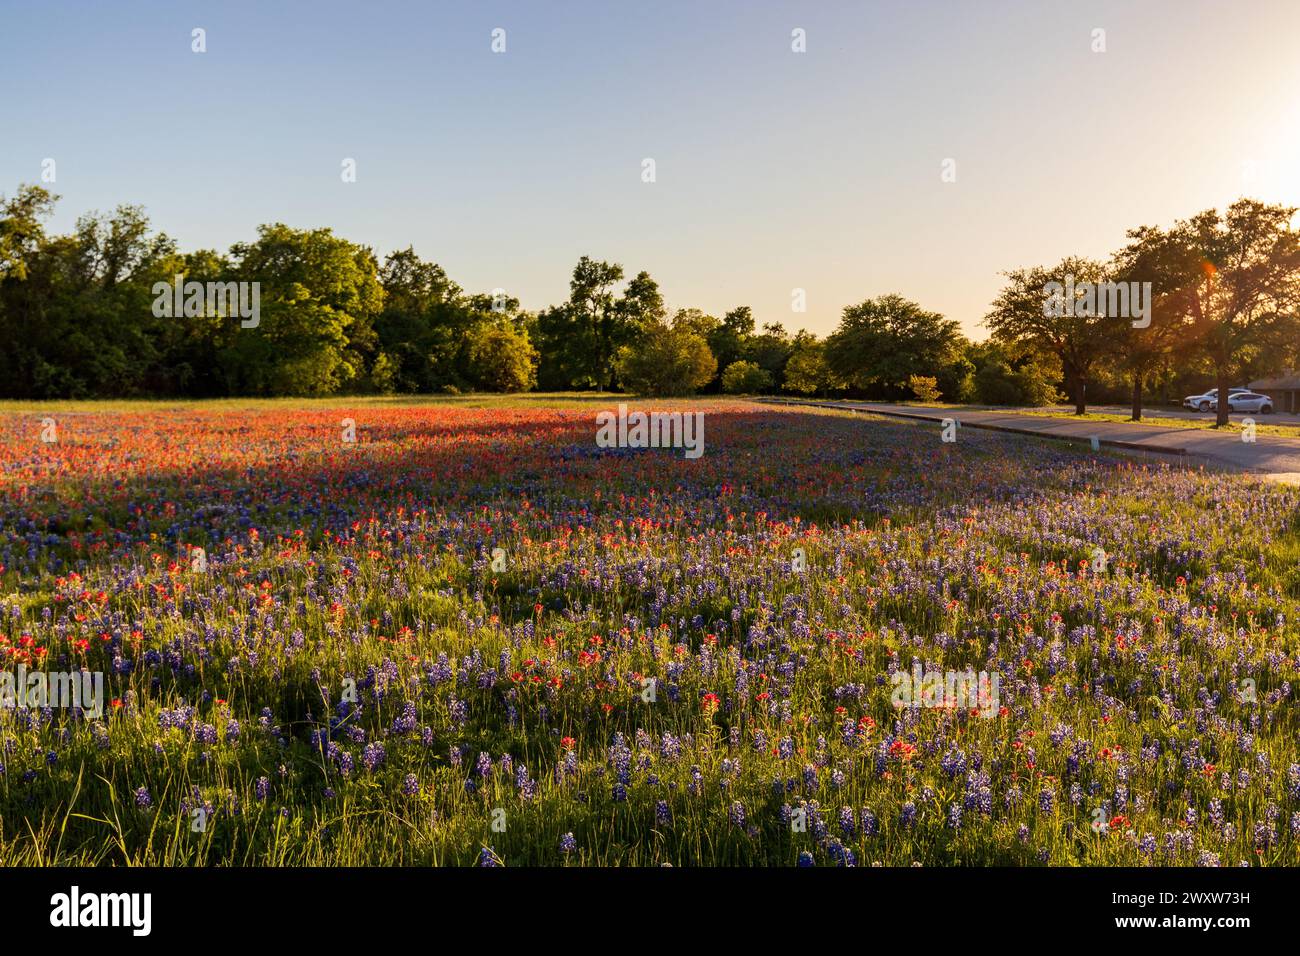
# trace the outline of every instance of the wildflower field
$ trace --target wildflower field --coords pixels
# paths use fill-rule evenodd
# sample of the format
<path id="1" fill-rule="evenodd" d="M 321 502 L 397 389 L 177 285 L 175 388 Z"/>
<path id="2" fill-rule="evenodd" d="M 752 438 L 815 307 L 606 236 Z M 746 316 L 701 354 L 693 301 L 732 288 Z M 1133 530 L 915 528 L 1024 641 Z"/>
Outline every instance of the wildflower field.
<path id="1" fill-rule="evenodd" d="M 1300 665 L 1300 489 L 970 429 L 946 445 L 935 428 L 843 413 L 732 402 L 681 402 L 705 413 L 705 453 L 596 447 L 595 404 L 370 402 L 34 409 L 0 414 L 0 651 L 6 669 L 103 672 L 107 702 L 100 718 L 56 707 L 0 709 L 0 864 L 213 865 L 1295 865 L 1300 862 L 1300 732 L 1292 685 Z M 916 668 L 998 673 L 999 704 L 989 715 L 964 707 L 894 707 L 892 673 Z M 43 417 L 57 422 L 57 441 L 42 440 Z"/>

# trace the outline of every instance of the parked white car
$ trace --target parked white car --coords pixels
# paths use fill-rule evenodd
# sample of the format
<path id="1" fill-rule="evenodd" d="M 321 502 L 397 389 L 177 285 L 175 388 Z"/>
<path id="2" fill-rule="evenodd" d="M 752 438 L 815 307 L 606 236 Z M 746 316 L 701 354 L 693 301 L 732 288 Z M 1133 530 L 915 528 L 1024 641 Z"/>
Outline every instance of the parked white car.
<path id="1" fill-rule="evenodd" d="M 1271 414 L 1274 410 L 1273 401 L 1270 396 L 1246 391 L 1230 393 L 1228 399 L 1229 408 L 1231 412 Z M 1217 400 L 1211 408 L 1217 411 Z"/>
<path id="2" fill-rule="evenodd" d="M 1214 388 L 1203 394 L 1188 396 L 1183 400 L 1183 405 L 1197 411 L 1210 411 L 1217 407 L 1218 388 Z M 1242 387 L 1229 388 L 1230 409 L 1232 395 L 1249 392 L 1249 389 Z"/>

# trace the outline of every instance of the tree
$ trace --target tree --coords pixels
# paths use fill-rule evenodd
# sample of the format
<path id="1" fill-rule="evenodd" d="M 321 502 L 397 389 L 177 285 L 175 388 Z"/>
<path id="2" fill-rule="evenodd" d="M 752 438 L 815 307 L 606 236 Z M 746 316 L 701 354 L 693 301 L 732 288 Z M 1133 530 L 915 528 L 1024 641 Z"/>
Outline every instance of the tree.
<path id="1" fill-rule="evenodd" d="M 371 250 L 335 236 L 330 229 L 299 230 L 280 224 L 259 226 L 257 241 L 232 247 L 236 273 L 245 281 L 260 281 L 261 315 L 257 328 L 240 328 L 220 358 L 232 391 L 266 395 L 329 395 L 362 376 L 361 355 L 353 346 L 373 335 L 372 319 L 381 312 L 384 293 L 376 260 Z"/>
<path id="2" fill-rule="evenodd" d="M 612 359 L 617 349 L 616 340 L 622 338 L 624 317 L 620 313 L 614 291 L 615 286 L 624 276 L 622 265 L 598 261 L 583 256 L 575 267 L 570 284 L 569 310 L 580 331 L 580 338 L 574 341 L 587 344 L 585 378 L 596 388 L 607 391 L 612 385 Z"/>
<path id="3" fill-rule="evenodd" d="M 1023 349 L 1018 352 L 1009 352 L 1007 347 L 999 343 L 991 341 L 969 345 L 966 356 L 973 366 L 970 398 L 979 403 L 991 405 L 1020 406 L 1045 406 L 1058 402 L 1058 392 L 1054 383 L 1059 377 L 1059 368 L 1049 356 L 1046 360 L 1032 349 Z"/>
<path id="4" fill-rule="evenodd" d="M 374 323 L 379 349 L 393 362 L 392 387 L 405 392 L 435 392 L 448 387 L 468 387 L 458 363 L 468 335 L 476 320 L 466 303 L 462 290 L 437 263 L 421 260 L 412 247 L 389 254 L 378 274 L 384 293 L 383 307 Z"/>
<path id="5" fill-rule="evenodd" d="M 624 346 L 616 359 L 616 370 L 619 382 L 630 391 L 648 396 L 676 396 L 692 394 L 712 379 L 716 371 L 716 361 L 703 338 L 685 326 L 679 327 L 661 321 L 648 329 L 636 347 Z"/>
<path id="6" fill-rule="evenodd" d="M 535 386 L 538 354 L 526 333 L 505 323 L 483 323 L 474 330 L 468 347 L 472 379 L 478 387 L 495 392 L 516 392 L 527 391 Z"/>
<path id="7" fill-rule="evenodd" d="M 51 212 L 55 197 L 40 187 L 24 187 L 0 209 L 0 374 L 7 392 L 21 397 L 38 398 L 139 394 L 148 386 L 151 371 L 164 362 L 160 347 L 167 329 L 152 315 L 150 285 L 158 264 L 174 255 L 174 245 L 164 234 L 153 234 L 140 207 L 121 205 L 111 215 L 87 214 L 78 219 L 73 235 L 47 238 L 40 220 Z"/>
<path id="8" fill-rule="evenodd" d="M 925 403 L 932 403 L 938 401 L 941 395 L 936 377 L 930 376 L 911 375 L 908 381 L 908 386 L 918 401 Z"/>
<path id="9" fill-rule="evenodd" d="M 1036 267 L 1003 273 L 1010 282 L 995 300 L 984 322 L 992 331 L 994 340 L 1015 348 L 1034 348 L 1051 354 L 1059 361 L 1067 389 L 1074 399 L 1075 413 L 1082 416 L 1086 411 L 1088 382 L 1110 346 L 1111 325 L 1096 307 L 1082 300 L 1068 300 L 1062 294 L 1054 302 L 1051 290 L 1055 284 L 1063 288 L 1086 283 L 1098 284 L 1107 280 L 1101 263 L 1072 256 L 1052 268 Z"/>
<path id="10" fill-rule="evenodd" d="M 392 394 L 396 389 L 397 364 L 387 353 L 381 351 L 376 356 L 367 376 L 367 391 L 379 394 Z"/>
<path id="11" fill-rule="evenodd" d="M 164 234 L 150 235 L 149 221 L 141 206 L 124 204 L 117 207 L 112 217 L 90 213 L 78 218 L 76 231 L 79 247 L 81 274 L 85 282 L 96 282 L 106 289 L 112 289 L 120 282 L 138 274 L 150 264 L 175 251 L 174 243 Z"/>
<path id="12" fill-rule="evenodd" d="M 236 333 L 243 331 L 238 321 L 205 310 L 202 316 L 161 318 L 154 323 L 157 356 L 146 377 L 145 388 L 151 394 L 192 395 L 210 397 L 229 393 L 219 363 L 223 351 L 233 345 Z M 149 286 L 158 281 L 171 285 L 176 275 L 184 276 L 185 280 L 205 283 L 234 281 L 233 266 L 229 258 L 213 250 L 199 250 L 191 253 L 173 254 L 158 262 L 152 270 Z"/>
<path id="13" fill-rule="evenodd" d="M 769 373 L 774 383 L 780 384 L 784 378 L 785 367 L 794 350 L 794 342 L 780 322 L 764 323 L 761 333 L 750 336 L 745 342 L 743 353 L 745 359 L 754 363 Z"/>
<path id="14" fill-rule="evenodd" d="M 958 334 L 952 342 L 949 359 L 934 370 L 933 374 L 942 400 L 950 402 L 965 402 L 970 400 L 974 391 L 974 380 L 975 366 L 969 356 L 972 344 L 965 335 Z"/>
<path id="15" fill-rule="evenodd" d="M 672 325 L 676 328 L 685 330 L 704 338 L 707 343 L 721 326 L 720 322 L 716 317 L 707 314 L 696 308 L 679 309 L 673 316 Z M 713 353 L 716 359 L 718 353 Z"/>
<path id="16" fill-rule="evenodd" d="M 1274 349 L 1279 356 L 1294 350 L 1300 329 L 1300 234 L 1290 226 L 1296 208 L 1265 204 L 1253 199 L 1240 199 L 1221 214 L 1212 208 L 1174 225 L 1166 234 L 1152 229 L 1142 238 L 1162 251 L 1171 271 L 1182 280 L 1172 279 L 1165 300 L 1171 322 L 1188 324 L 1197 347 L 1214 369 L 1219 395 L 1217 426 L 1228 425 L 1229 406 L 1226 400 L 1233 376 Z"/>
<path id="17" fill-rule="evenodd" d="M 28 261 L 40 247 L 45 238 L 43 220 L 52 214 L 55 203 L 60 197 L 39 186 L 22 184 L 13 198 L 6 201 L 0 193 L 0 280 L 9 279 L 20 281 L 26 278 Z"/>
<path id="18" fill-rule="evenodd" d="M 729 394 L 757 394 L 771 387 L 772 381 L 771 373 L 752 362 L 742 360 L 733 363 L 724 370 L 721 378 L 722 390 Z"/>
<path id="19" fill-rule="evenodd" d="M 1114 256 L 1112 268 L 1117 279 L 1124 283 L 1149 284 L 1148 313 L 1145 322 L 1134 322 L 1132 316 L 1106 316 L 1106 322 L 1120 368 L 1128 377 L 1131 389 L 1131 420 L 1142 420 L 1144 385 L 1180 350 L 1185 353 L 1190 338 L 1188 324 L 1183 306 L 1186 263 L 1184 252 L 1167 233 L 1145 226 L 1127 231 L 1130 243 Z"/>
<path id="20" fill-rule="evenodd" d="M 829 388 L 831 379 L 830 371 L 827 365 L 823 345 L 813 337 L 799 342 L 786 365 L 784 372 L 784 389 L 800 394 L 808 395 L 819 394 Z"/>
<path id="21" fill-rule="evenodd" d="M 665 317 L 665 308 L 662 295 L 656 282 L 646 271 L 640 271 L 628 284 L 622 296 L 616 303 L 618 322 L 611 335 L 615 351 L 633 341 Z"/>
<path id="22" fill-rule="evenodd" d="M 657 285 L 647 272 L 640 272 L 629 282 L 621 297 L 615 291 L 624 274 L 622 265 L 599 261 L 583 256 L 575 267 L 571 278 L 569 300 L 563 305 L 544 310 L 537 317 L 544 388 L 612 388 L 615 376 L 614 358 L 621 349 L 632 344 L 663 319 L 664 307 Z"/>
<path id="23" fill-rule="evenodd" d="M 49 328 L 48 307 L 56 274 L 51 257 L 41 255 L 47 243 L 43 221 L 51 214 L 58 197 L 38 185 L 22 185 L 15 196 L 6 200 L 0 194 L 0 382 L 7 395 L 26 398 L 40 397 L 36 387 L 42 330 Z M 33 276 L 33 270 L 44 265 L 40 275 Z"/>
<path id="24" fill-rule="evenodd" d="M 747 355 L 755 329 L 755 323 L 750 306 L 740 306 L 726 313 L 720 322 L 716 321 L 706 336 L 709 346 L 717 361 L 720 368 L 724 369 Z"/>
<path id="25" fill-rule="evenodd" d="M 898 295 L 890 294 L 844 308 L 840 324 L 826 341 L 826 360 L 831 371 L 852 388 L 881 391 L 897 396 L 903 394 L 910 375 L 936 372 L 959 356 L 959 324 Z"/>

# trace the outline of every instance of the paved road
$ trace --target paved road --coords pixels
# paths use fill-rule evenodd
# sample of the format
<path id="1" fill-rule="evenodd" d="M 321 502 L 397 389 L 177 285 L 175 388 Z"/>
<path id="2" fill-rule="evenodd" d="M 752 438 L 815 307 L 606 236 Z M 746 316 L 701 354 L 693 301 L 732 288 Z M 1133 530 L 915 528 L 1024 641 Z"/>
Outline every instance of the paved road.
<path id="1" fill-rule="evenodd" d="M 935 422 L 951 417 L 965 426 L 1055 437 L 1083 442 L 1096 438 L 1101 445 L 1173 456 L 1186 455 L 1265 475 L 1275 480 L 1300 484 L 1300 440 L 1259 434 L 1254 443 L 1242 442 L 1239 432 L 1221 433 L 1202 428 L 1183 428 L 1127 423 L 1080 421 L 1019 413 L 1013 410 L 987 410 L 940 408 L 918 405 L 880 404 L 865 402 L 805 402 L 819 406 L 862 410 L 888 416 Z M 1259 416 L 1255 420 L 1273 422 L 1276 418 Z"/>

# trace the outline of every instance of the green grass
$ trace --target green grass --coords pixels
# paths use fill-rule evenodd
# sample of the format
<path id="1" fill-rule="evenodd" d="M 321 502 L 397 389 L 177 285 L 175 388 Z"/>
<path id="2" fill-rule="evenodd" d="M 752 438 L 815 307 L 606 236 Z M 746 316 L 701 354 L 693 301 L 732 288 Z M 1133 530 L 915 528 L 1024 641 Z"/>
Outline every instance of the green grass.
<path id="1" fill-rule="evenodd" d="M 1232 433 L 1241 433 L 1243 426 L 1239 420 L 1231 421 L 1226 426 L 1218 427 L 1213 418 L 1178 418 L 1155 415 L 1144 415 L 1140 422 L 1134 423 L 1130 415 L 1088 412 L 1081 416 L 1070 412 L 1039 409 L 1016 409 L 1014 413 L 1076 421 L 1089 421 L 1147 425 L 1175 429 L 1202 429 Z M 1257 434 L 1272 435 L 1289 438 L 1300 438 L 1300 425 L 1280 424 L 1269 424 L 1267 415 L 1249 415 L 1255 422 Z"/>

